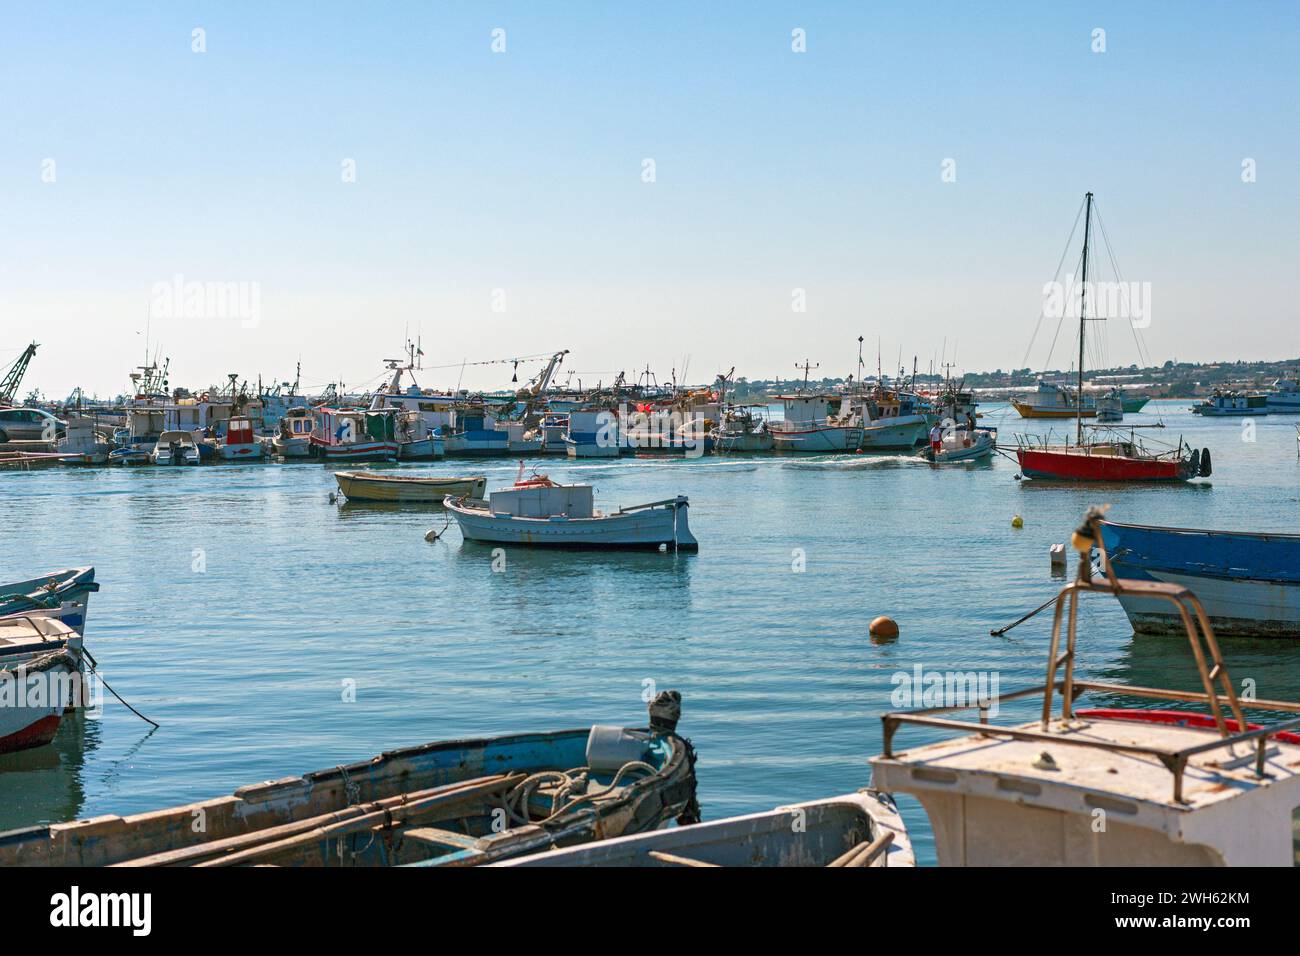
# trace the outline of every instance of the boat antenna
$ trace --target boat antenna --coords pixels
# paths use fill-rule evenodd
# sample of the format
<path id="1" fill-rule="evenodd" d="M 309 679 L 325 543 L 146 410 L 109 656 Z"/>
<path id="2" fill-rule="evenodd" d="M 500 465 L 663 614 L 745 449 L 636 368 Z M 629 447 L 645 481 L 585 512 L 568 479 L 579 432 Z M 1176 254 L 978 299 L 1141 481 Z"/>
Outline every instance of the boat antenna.
<path id="1" fill-rule="evenodd" d="M 1083 236 L 1081 296 L 1081 310 L 1079 336 L 1079 349 L 1076 406 L 1076 444 L 1081 446 L 1083 438 L 1083 399 L 1085 332 L 1087 317 L 1087 298 L 1089 259 L 1089 244 L 1093 196 L 1090 190 L 1086 194 L 1085 217 L 1085 227 Z"/>
<path id="2" fill-rule="evenodd" d="M 808 384 L 809 369 L 819 367 L 819 363 L 811 364 L 809 359 L 806 359 L 804 364 L 802 366 L 797 363 L 795 365 L 796 370 L 802 368 L 804 372 L 804 381 L 803 390 L 807 392 Z"/>
<path id="3" fill-rule="evenodd" d="M 857 374 L 859 385 L 860 387 L 862 378 L 864 362 L 862 352 L 864 337 L 859 334 L 858 341 L 859 348 L 858 355 Z"/>

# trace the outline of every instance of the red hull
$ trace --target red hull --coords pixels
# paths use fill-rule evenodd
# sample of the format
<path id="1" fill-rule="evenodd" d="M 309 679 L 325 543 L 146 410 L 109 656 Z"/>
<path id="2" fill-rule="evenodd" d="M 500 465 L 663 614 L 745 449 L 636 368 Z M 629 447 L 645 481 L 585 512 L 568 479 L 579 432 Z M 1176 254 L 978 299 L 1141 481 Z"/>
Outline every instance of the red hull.
<path id="1" fill-rule="evenodd" d="M 40 719 L 19 731 L 0 738 L 0 754 L 24 750 L 51 743 L 59 727 L 61 715 L 55 714 Z"/>
<path id="2" fill-rule="evenodd" d="M 1032 478 L 1049 478 L 1082 481 L 1185 481 L 1192 477 L 1189 465 L 1183 461 L 1172 459 L 1135 458 L 1118 455 L 1091 454 L 1081 451 L 1026 449 L 1017 449 L 1017 456 L 1023 475 Z"/>

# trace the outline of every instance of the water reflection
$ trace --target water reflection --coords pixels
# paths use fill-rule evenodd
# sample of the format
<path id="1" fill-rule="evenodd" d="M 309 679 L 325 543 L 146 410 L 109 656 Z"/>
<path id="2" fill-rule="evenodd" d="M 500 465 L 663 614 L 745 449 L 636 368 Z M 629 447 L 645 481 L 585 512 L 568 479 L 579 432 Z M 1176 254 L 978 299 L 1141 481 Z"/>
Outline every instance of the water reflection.
<path id="1" fill-rule="evenodd" d="M 51 745 L 0 756 L 0 831 L 46 823 L 67 821 L 79 817 L 86 799 L 86 760 L 100 747 L 102 736 L 101 721 L 87 718 L 82 711 L 65 716 Z"/>

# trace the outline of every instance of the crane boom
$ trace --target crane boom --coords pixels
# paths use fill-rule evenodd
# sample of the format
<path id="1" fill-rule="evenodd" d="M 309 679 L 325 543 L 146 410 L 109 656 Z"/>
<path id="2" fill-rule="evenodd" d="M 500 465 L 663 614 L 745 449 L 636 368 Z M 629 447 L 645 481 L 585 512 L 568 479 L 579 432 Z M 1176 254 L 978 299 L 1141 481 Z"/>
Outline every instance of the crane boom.
<path id="1" fill-rule="evenodd" d="M 0 384 L 0 405 L 10 405 L 14 403 L 20 385 L 28 366 L 38 347 L 38 343 L 32 341 L 18 358 L 9 368 Z"/>

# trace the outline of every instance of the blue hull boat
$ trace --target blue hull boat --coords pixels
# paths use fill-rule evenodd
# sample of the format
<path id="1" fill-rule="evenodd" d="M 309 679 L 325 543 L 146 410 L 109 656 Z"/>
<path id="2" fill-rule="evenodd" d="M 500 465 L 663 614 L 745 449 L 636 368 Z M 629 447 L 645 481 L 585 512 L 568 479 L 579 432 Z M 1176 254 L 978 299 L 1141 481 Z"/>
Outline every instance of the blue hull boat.
<path id="1" fill-rule="evenodd" d="M 1300 638 L 1300 535 L 1168 528 L 1103 521 L 1100 528 L 1110 563 L 1119 578 L 1143 581 L 1161 581 L 1187 587 L 1202 601 L 1216 634 L 1225 636 Z M 1137 633 L 1184 634 L 1183 624 L 1173 605 L 1157 599 L 1128 595 L 1118 598 Z"/>
<path id="2" fill-rule="evenodd" d="M 94 567 L 55 571 L 34 579 L 0 585 L 0 619 L 14 615 L 31 615 L 56 618 L 72 628 L 80 635 L 84 636 L 89 595 L 100 588 L 94 580 Z"/>
<path id="3" fill-rule="evenodd" d="M 670 821 L 698 822 L 693 748 L 674 732 L 681 697 L 668 691 L 652 701 L 650 726 L 644 730 L 599 725 L 578 730 L 442 742 L 386 752 L 369 760 L 244 787 L 228 796 L 128 817 L 106 816 L 0 834 L 0 866 L 210 866 L 255 865 L 304 866 L 476 865 L 613 836 L 654 830 Z M 194 820 L 204 819 L 203 832 L 195 832 Z"/>

